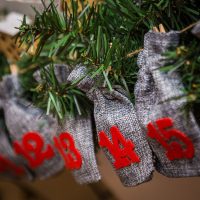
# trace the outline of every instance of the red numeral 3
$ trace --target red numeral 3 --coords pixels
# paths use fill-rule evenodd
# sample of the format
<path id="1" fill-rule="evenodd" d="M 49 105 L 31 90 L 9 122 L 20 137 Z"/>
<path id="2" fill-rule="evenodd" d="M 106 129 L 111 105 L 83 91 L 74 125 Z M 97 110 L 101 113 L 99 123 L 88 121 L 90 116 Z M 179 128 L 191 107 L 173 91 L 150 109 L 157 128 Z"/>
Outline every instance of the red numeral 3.
<path id="1" fill-rule="evenodd" d="M 126 167 L 130 165 L 132 164 L 130 163 L 136 163 L 140 162 L 140 158 L 138 156 L 134 151 L 134 147 L 135 147 L 134 143 L 130 140 L 126 140 L 122 134 L 116 126 L 112 126 L 110 129 L 110 131 L 112 138 L 112 142 L 110 141 L 108 137 L 104 131 L 99 132 L 99 143 L 100 147 L 105 148 L 107 148 L 112 155 L 114 157 L 115 161 L 113 164 L 116 169 L 118 169 Z"/>
<path id="2" fill-rule="evenodd" d="M 179 130 L 171 128 L 173 127 L 173 120 L 170 118 L 161 118 L 163 119 L 159 119 L 155 122 L 155 126 L 152 122 L 147 125 L 148 133 L 147 133 L 149 137 L 158 141 L 166 150 L 166 154 L 169 160 L 181 159 L 185 158 L 190 159 L 194 157 L 194 147 L 192 141 L 183 133 Z M 182 144 L 182 145 L 176 141 L 171 141 L 169 140 L 174 138 L 179 140 Z"/>
<path id="3" fill-rule="evenodd" d="M 54 136 L 54 141 L 55 145 L 64 159 L 65 160 L 65 164 L 66 168 L 71 169 L 79 169 L 81 167 L 82 163 L 82 158 L 80 152 L 76 149 L 73 137 L 68 133 L 61 133 L 59 137 L 59 139 L 55 137 Z"/>
<path id="4" fill-rule="evenodd" d="M 22 144 L 18 143 L 19 142 L 14 142 L 13 145 L 14 148 L 16 153 L 19 154 L 23 155 L 29 162 L 29 166 L 32 168 L 36 168 L 37 167 L 43 163 L 45 159 L 49 159 L 53 157 L 54 156 L 54 152 L 51 146 L 49 145 L 46 146 L 46 150 L 43 150 L 44 144 L 43 138 L 37 133 L 35 132 L 29 132 L 24 135 L 22 140 Z"/>

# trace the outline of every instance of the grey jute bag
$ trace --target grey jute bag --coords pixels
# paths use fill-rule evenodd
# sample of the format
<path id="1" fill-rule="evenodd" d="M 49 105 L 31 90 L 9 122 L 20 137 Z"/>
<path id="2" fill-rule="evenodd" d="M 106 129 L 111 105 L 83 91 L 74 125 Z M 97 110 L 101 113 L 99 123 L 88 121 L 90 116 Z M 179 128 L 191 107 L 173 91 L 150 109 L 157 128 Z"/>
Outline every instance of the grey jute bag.
<path id="1" fill-rule="evenodd" d="M 139 55 L 137 60 L 139 68 L 138 79 L 135 88 L 135 97 L 137 114 L 144 131 L 146 131 L 147 136 L 155 156 L 155 165 L 157 170 L 166 176 L 173 177 L 196 176 L 200 174 L 200 130 L 195 120 L 192 112 L 186 113 L 187 111 L 184 110 L 187 100 L 184 94 L 184 88 L 180 78 L 177 72 L 162 70 L 161 68 L 169 64 L 164 54 L 167 50 L 174 49 L 179 44 L 179 32 L 171 31 L 167 33 L 162 33 L 150 31 L 144 36 L 144 50 Z"/>
<path id="2" fill-rule="evenodd" d="M 53 146 L 53 138 L 56 134 L 57 126 L 56 120 L 50 116 L 46 116 L 43 111 L 36 107 L 35 107 L 29 102 L 22 97 L 21 98 L 22 93 L 22 89 L 20 85 L 18 75 L 8 75 L 3 77 L 3 79 L 0 84 L 0 97 L 4 113 L 6 125 L 9 132 L 12 143 L 17 142 L 22 145 L 22 140 L 24 136 L 27 132 L 36 132 L 44 139 L 44 144 L 42 148 L 42 152 L 46 151 L 47 145 L 51 145 L 54 150 L 54 156 L 50 158 L 44 160 L 40 165 L 35 168 L 29 166 L 29 170 L 32 175 L 32 179 L 38 178 L 40 179 L 44 179 L 53 175 L 60 171 L 64 167 L 64 163 L 62 159 L 58 153 Z M 28 167 L 28 160 L 20 154 L 19 156 L 23 157 Z M 35 159 L 35 155 L 30 154 L 34 160 Z M 36 145 L 35 141 L 33 145 Z"/>
<path id="3" fill-rule="evenodd" d="M 83 115 L 78 115 L 75 117 L 69 116 L 67 116 L 59 123 L 57 131 L 58 136 L 61 133 L 65 132 L 69 133 L 72 137 L 74 141 L 75 147 L 79 152 L 81 156 L 82 160 L 82 164 L 81 164 L 80 168 L 71 170 L 74 177 L 77 183 L 81 184 L 85 184 L 92 183 L 99 181 L 101 178 L 100 173 L 98 169 L 97 163 L 95 155 L 93 135 L 92 125 L 91 112 L 90 114 L 88 110 L 88 114 L 81 116 Z M 69 66 L 65 65 L 55 64 L 54 67 L 54 72 L 57 79 L 59 83 L 67 83 L 67 79 L 70 72 L 70 70 Z M 35 78 L 39 81 L 40 81 L 38 77 L 38 76 L 40 72 L 38 71 L 36 75 L 35 73 Z M 47 71 L 49 66 L 45 66 Z"/>
<path id="4" fill-rule="evenodd" d="M 121 87 L 117 87 L 111 92 L 106 88 L 96 87 L 95 84 L 96 80 L 87 75 L 87 68 L 79 64 L 71 73 L 68 78 L 69 82 L 74 82 L 76 80 L 80 80 L 77 86 L 86 93 L 90 100 L 92 100 L 94 104 L 94 115 L 97 133 L 103 132 L 104 136 L 107 137 L 107 141 L 110 151 L 104 145 L 103 150 L 109 161 L 110 161 L 124 186 L 134 186 L 142 183 L 151 179 L 153 170 L 154 168 L 152 160 L 152 154 L 149 146 L 143 133 L 142 132 L 136 117 L 135 110 L 132 104 Z M 132 153 L 137 156 L 140 160 L 130 158 Z M 116 162 L 120 160 L 122 167 L 116 167 Z M 98 134 L 99 144 L 101 144 L 100 134 Z M 134 146 L 129 146 L 130 143 L 134 144 Z M 122 143 L 122 140 L 125 140 L 125 143 Z M 124 163 L 128 160 L 128 164 Z M 117 126 L 118 131 L 115 130 Z M 119 130 L 121 135 L 119 137 Z M 117 139 L 114 137 L 118 137 Z M 118 151 L 116 154 L 116 150 Z M 113 154 L 110 152 L 114 152 Z"/>
<path id="5" fill-rule="evenodd" d="M 198 22 L 192 30 L 192 34 L 193 34 L 200 39 L 200 21 L 198 21 Z"/>

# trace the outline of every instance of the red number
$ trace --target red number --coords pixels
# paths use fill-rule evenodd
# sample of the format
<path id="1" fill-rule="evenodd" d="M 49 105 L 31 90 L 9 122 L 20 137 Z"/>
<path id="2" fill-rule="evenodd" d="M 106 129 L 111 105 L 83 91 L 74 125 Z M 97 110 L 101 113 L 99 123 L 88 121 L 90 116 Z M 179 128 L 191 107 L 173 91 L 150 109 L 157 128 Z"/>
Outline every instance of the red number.
<path id="1" fill-rule="evenodd" d="M 112 138 L 112 143 L 109 139 L 105 132 L 101 131 L 100 133 L 99 131 L 99 143 L 100 147 L 105 148 L 107 148 L 114 158 L 115 159 L 114 166 L 117 169 L 123 168 L 128 166 L 132 164 L 130 163 L 136 163 L 140 162 L 140 158 L 138 156 L 134 151 L 134 147 L 135 147 L 134 143 L 130 140 L 126 140 L 122 134 L 116 126 L 112 126 L 110 129 L 110 131 Z"/>
<path id="2" fill-rule="evenodd" d="M 163 119 L 159 119 L 155 122 L 156 126 L 152 123 L 147 124 L 148 133 L 147 133 L 149 137 L 158 141 L 166 150 L 166 154 L 169 160 L 182 159 L 184 158 L 191 159 L 194 157 L 194 147 L 192 142 L 190 138 L 189 138 L 183 133 L 179 130 L 171 128 L 173 127 L 173 120 L 170 118 L 161 118 Z M 174 138 L 179 140 L 183 145 L 182 145 L 176 141 L 171 141 L 169 140 Z"/>
<path id="3" fill-rule="evenodd" d="M 3 173 L 9 171 L 10 171 L 16 175 L 19 176 L 24 174 L 24 170 L 23 168 L 16 165 L 12 162 L 4 157 L 0 155 L 0 172 Z"/>
<path id="4" fill-rule="evenodd" d="M 68 133 L 67 132 L 65 133 L 61 133 L 59 137 L 59 139 L 56 137 L 54 137 L 54 142 L 56 147 L 62 156 L 65 161 L 65 165 L 67 169 L 79 169 L 81 167 L 82 163 L 82 158 L 80 152 L 76 148 L 75 146 L 73 137 Z"/>
<path id="5" fill-rule="evenodd" d="M 13 148 L 14 148 L 16 153 L 19 154 L 23 155 L 28 161 L 31 168 L 35 168 L 42 164 L 43 163 L 45 159 L 50 159 L 54 156 L 54 152 L 51 146 L 49 145 L 46 146 L 46 150 L 43 150 L 44 144 L 43 138 L 37 133 L 35 132 L 29 132 L 24 135 L 22 140 L 22 144 L 15 142 L 13 144 Z"/>

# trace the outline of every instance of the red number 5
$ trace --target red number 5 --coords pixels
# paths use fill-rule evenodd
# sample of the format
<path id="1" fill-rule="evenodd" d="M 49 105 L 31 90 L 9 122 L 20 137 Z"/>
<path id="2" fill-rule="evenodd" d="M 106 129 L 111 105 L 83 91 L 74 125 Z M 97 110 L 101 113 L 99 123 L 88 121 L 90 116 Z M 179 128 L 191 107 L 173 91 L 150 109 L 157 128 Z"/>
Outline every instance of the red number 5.
<path id="1" fill-rule="evenodd" d="M 171 128 L 173 127 L 173 120 L 170 118 L 161 118 L 163 119 L 159 119 L 155 122 L 155 126 L 153 123 L 149 123 L 147 126 L 148 131 L 147 135 L 151 138 L 157 140 L 166 150 L 166 154 L 169 160 L 182 159 L 184 158 L 191 159 L 194 157 L 194 147 L 192 141 L 190 141 L 192 140 L 179 130 Z M 175 141 L 171 139 L 175 139 L 182 143 L 183 144 L 181 144 L 176 141 Z"/>

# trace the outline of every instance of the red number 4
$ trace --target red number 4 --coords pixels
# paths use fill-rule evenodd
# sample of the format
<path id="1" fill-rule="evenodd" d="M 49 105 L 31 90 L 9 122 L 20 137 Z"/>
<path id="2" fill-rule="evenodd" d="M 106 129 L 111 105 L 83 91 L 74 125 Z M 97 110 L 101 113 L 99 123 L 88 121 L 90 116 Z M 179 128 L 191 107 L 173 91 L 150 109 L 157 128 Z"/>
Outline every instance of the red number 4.
<path id="1" fill-rule="evenodd" d="M 153 123 L 149 123 L 147 126 L 148 131 L 147 135 L 151 138 L 157 140 L 166 150 L 166 154 L 169 160 L 182 159 L 184 158 L 191 159 L 194 157 L 194 147 L 192 141 L 190 141 L 192 140 L 179 130 L 171 128 L 173 127 L 173 120 L 170 118 L 161 118 L 163 119 L 159 119 L 155 122 L 155 126 Z M 182 145 L 178 142 L 178 141 L 182 143 Z M 175 139 L 177 140 L 175 142 L 174 138 Z"/>
<path id="2" fill-rule="evenodd" d="M 134 147 L 135 147 L 134 143 L 130 140 L 126 140 L 122 134 L 116 126 L 112 126 L 110 129 L 110 131 L 112 138 L 112 142 L 110 141 L 108 137 L 104 131 L 99 132 L 99 143 L 100 147 L 105 148 L 107 148 L 112 155 L 114 157 L 115 161 L 113 164 L 116 169 L 124 168 L 125 167 L 129 166 L 133 163 L 137 163 L 140 162 L 140 158 L 138 156 L 134 151 Z"/>

